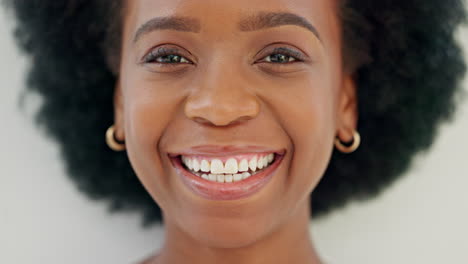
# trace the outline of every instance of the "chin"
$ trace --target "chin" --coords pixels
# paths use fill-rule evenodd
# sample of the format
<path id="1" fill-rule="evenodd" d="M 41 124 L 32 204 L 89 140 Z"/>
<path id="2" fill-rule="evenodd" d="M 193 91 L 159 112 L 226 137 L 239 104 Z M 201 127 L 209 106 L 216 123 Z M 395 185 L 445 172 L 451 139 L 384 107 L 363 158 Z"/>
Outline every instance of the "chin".
<path id="1" fill-rule="evenodd" d="M 271 220 L 248 217 L 235 219 L 217 218 L 208 219 L 205 217 L 201 217 L 198 219 L 193 217 L 189 223 L 181 223 L 181 228 L 184 228 L 186 233 L 199 243 L 210 248 L 220 248 L 231 249 L 247 247 L 268 236 L 274 229 L 273 224 Z"/>

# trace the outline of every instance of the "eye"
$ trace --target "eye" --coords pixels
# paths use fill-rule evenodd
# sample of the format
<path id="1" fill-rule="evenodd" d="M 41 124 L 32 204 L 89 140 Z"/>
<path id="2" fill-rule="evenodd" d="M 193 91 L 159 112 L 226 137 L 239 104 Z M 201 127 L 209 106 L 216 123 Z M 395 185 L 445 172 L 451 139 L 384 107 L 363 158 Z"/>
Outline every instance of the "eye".
<path id="1" fill-rule="evenodd" d="M 285 47 L 278 47 L 273 50 L 269 55 L 265 57 L 261 60 L 258 62 L 266 62 L 276 64 L 286 64 L 290 63 L 303 61 L 304 56 L 299 52 Z"/>
<path id="2" fill-rule="evenodd" d="M 180 50 L 176 48 L 172 48 L 160 47 L 161 48 L 154 49 L 147 54 L 142 60 L 142 63 L 149 63 L 165 65 L 174 64 L 172 65 L 179 64 L 193 64 L 191 61 L 182 55 Z"/>
<path id="3" fill-rule="evenodd" d="M 267 56 L 265 59 L 266 62 L 279 63 L 284 63 L 296 61 L 297 60 L 293 57 L 288 55 L 282 54 L 274 54 Z"/>

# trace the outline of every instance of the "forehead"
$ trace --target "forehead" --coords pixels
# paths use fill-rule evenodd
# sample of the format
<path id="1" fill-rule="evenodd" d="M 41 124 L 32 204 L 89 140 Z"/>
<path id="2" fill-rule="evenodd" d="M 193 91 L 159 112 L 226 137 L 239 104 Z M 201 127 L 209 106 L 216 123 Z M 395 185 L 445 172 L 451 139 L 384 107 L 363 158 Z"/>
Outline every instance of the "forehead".
<path id="1" fill-rule="evenodd" d="M 304 18 L 308 22 L 321 31 L 332 30 L 336 26 L 337 0 L 232 0 L 125 0 L 125 17 L 126 31 L 135 33 L 136 28 L 156 17 L 171 17 L 171 16 L 195 18 L 198 26 L 201 32 L 226 32 L 239 31 L 239 23 L 249 16 L 254 16 L 259 13 L 276 12 L 283 12 L 297 15 Z M 326 35 L 327 31 L 322 34 Z"/>

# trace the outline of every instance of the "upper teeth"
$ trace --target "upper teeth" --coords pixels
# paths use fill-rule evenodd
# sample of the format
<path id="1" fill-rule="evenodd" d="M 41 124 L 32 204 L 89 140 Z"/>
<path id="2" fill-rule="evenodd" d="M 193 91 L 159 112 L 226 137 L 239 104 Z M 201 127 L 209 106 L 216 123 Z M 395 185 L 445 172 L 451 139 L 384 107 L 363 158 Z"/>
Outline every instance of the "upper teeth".
<path id="1" fill-rule="evenodd" d="M 258 156 L 256 155 L 249 159 L 245 158 L 240 159 L 232 158 L 227 159 L 224 164 L 220 159 L 201 159 L 193 157 L 182 156 L 182 161 L 185 166 L 191 170 L 195 172 L 204 172 L 214 174 L 236 174 L 239 172 L 248 172 L 250 168 L 252 172 L 265 168 L 271 164 L 274 158 L 274 154 L 268 154 L 270 155 Z"/>

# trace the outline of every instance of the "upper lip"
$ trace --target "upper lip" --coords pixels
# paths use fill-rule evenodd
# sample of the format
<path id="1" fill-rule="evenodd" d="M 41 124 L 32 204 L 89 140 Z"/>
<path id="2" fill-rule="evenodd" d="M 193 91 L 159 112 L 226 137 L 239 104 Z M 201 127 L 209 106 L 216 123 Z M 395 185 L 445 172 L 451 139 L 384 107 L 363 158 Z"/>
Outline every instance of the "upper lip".
<path id="1" fill-rule="evenodd" d="M 190 147 L 189 148 L 175 152 L 170 152 L 169 155 L 171 157 L 176 157 L 182 155 L 187 155 L 222 156 L 226 156 L 242 154 L 253 153 L 275 153 L 281 155 L 285 154 L 285 149 L 274 149 L 269 147 L 252 145 L 246 145 L 242 146 L 234 145 L 200 145 L 196 146 Z"/>

